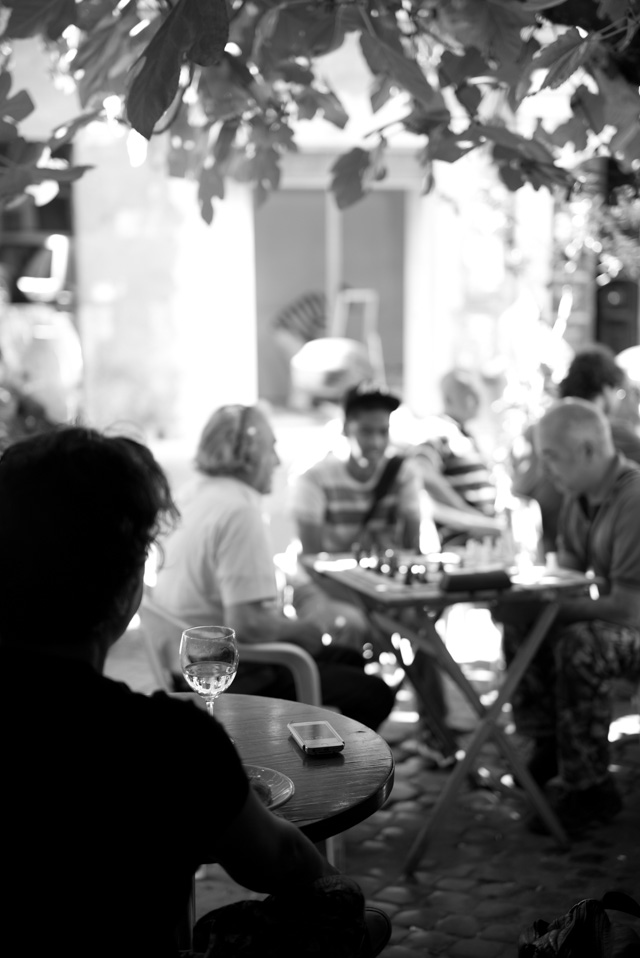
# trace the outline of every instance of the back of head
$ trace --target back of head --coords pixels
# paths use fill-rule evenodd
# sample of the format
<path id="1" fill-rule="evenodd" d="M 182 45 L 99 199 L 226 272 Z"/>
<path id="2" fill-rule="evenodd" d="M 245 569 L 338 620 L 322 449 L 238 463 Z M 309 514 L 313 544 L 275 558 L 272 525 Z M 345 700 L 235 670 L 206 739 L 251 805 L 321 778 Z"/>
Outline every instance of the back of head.
<path id="1" fill-rule="evenodd" d="M 204 474 L 214 476 L 230 476 L 251 484 L 264 452 L 261 436 L 261 430 L 265 420 L 261 411 L 255 406 L 246 406 L 234 404 L 222 406 L 214 412 L 207 422 L 201 434 L 196 452 L 195 463 L 197 469 Z"/>
<path id="2" fill-rule="evenodd" d="M 401 400 L 386 385 L 370 380 L 363 380 L 347 392 L 343 399 L 343 405 L 345 420 L 353 419 L 360 411 L 383 410 L 391 413 L 400 406 Z"/>
<path id="3" fill-rule="evenodd" d="M 164 520 L 177 515 L 164 474 L 147 447 L 125 437 L 107 437 L 94 430 L 78 427 L 65 427 L 17 443 L 7 449 L 0 460 L 0 579 L 4 596 L 0 608 L 0 641 L 17 644 L 23 641 L 50 646 L 84 644 L 110 628 L 138 582 L 147 553 Z"/>
<path id="4" fill-rule="evenodd" d="M 592 401 L 601 396 L 606 388 L 618 388 L 622 386 L 625 380 L 624 371 L 617 365 L 613 352 L 606 346 L 599 344 L 595 344 L 577 352 L 570 365 L 566 377 L 558 386 L 560 398 L 572 397 Z"/>
<path id="5" fill-rule="evenodd" d="M 557 401 L 550 407 L 538 423 L 537 429 L 539 434 L 549 436 L 567 449 L 575 448 L 587 441 L 605 458 L 614 455 L 614 449 L 609 421 L 600 408 L 588 401 L 569 397 Z"/>
<path id="6" fill-rule="evenodd" d="M 479 389 L 473 374 L 465 370 L 456 368 L 451 370 L 443 376 L 440 382 L 440 386 L 445 412 L 457 421 L 463 423 L 475 417 L 480 406 L 481 398 Z"/>

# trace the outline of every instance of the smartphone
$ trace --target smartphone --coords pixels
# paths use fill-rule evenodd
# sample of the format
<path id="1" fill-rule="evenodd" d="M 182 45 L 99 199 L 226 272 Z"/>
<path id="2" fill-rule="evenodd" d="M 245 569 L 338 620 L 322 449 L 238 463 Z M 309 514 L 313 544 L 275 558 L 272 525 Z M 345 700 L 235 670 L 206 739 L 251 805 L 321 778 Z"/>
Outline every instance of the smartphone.
<path id="1" fill-rule="evenodd" d="M 287 727 L 295 741 L 306 754 L 312 756 L 320 756 L 332 754 L 341 751 L 344 747 L 344 741 L 337 733 L 327 720 L 311 722 L 289 723 Z"/>

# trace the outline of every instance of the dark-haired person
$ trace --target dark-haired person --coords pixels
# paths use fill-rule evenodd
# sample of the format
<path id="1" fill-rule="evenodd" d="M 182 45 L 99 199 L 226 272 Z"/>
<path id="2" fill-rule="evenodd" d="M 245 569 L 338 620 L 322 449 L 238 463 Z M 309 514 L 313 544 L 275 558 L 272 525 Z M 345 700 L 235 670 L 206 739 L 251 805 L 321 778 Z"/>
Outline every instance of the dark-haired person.
<path id="1" fill-rule="evenodd" d="M 161 607 L 192 626 L 219 621 L 235 629 L 241 642 L 252 643 L 275 641 L 295 643 L 309 651 L 319 666 L 323 703 L 338 707 L 345 714 L 376 730 L 392 709 L 394 698 L 387 685 L 379 678 L 365 674 L 361 656 L 353 650 L 322 645 L 323 629 L 313 617 L 303 615 L 291 620 L 279 608 L 272 549 L 266 528 L 262 499 L 270 490 L 273 472 L 278 463 L 273 430 L 262 411 L 256 407 L 233 405 L 221 407 L 211 416 L 202 433 L 196 455 L 196 472 L 178 496 L 182 520 L 163 543 L 163 559 L 153 596 Z M 289 673 L 281 667 L 241 663 L 233 690 L 292 699 L 296 693 Z M 164 651 L 176 656 L 176 649 Z"/>
<path id="2" fill-rule="evenodd" d="M 363 529 L 363 522 L 369 510 L 375 488 L 388 463 L 389 449 L 390 415 L 400 406 L 400 399 L 385 387 L 373 382 L 366 381 L 349 390 L 344 400 L 344 433 L 349 443 L 349 457 L 342 459 L 332 452 L 300 476 L 294 485 L 292 493 L 292 511 L 296 520 L 303 553 L 329 553 L 350 552 L 356 541 L 371 542 L 378 547 L 402 547 L 419 552 L 420 524 L 420 482 L 414 466 L 409 460 L 403 461 L 392 483 Z"/>
<path id="3" fill-rule="evenodd" d="M 365 915 L 359 887 L 339 876 L 298 829 L 267 811 L 249 785 L 238 755 L 221 726 L 190 701 L 137 694 L 101 674 L 107 652 L 125 630 L 140 601 L 146 555 L 161 527 L 177 515 L 165 476 L 147 448 L 131 440 L 70 427 L 15 443 L 0 458 L 0 665 L 3 688 L 0 706 L 3 735 L 3 920 L 0 927 L 0 953 L 10 956 L 41 950 L 74 958 L 178 958 L 176 927 L 186 913 L 192 876 L 201 862 L 219 862 L 241 885 L 288 899 L 313 949 L 334 915 L 336 900 L 344 904 L 344 918 L 336 924 L 340 942 L 351 941 L 345 956 L 374 956 L 388 939 L 388 922 L 382 913 Z M 208 915 L 197 930 L 204 952 L 223 910 Z M 251 906 L 241 914 L 242 926 L 230 916 L 226 927 L 247 937 L 252 917 Z M 27 894 L 37 868 L 47 877 L 37 895 Z M 263 955 L 259 939 L 245 954 Z M 192 800 L 194 795 L 206 796 L 205 807 Z M 283 937 L 291 924 L 280 923 Z M 324 953 L 332 953 L 330 935 Z M 375 934 L 375 947 L 364 923 Z"/>
<path id="4" fill-rule="evenodd" d="M 566 377 L 558 386 L 558 398 L 575 398 L 585 400 L 597 406 L 609 420 L 612 438 L 616 451 L 632 461 L 640 463 L 640 438 L 626 419 L 619 414 L 627 385 L 627 374 L 616 362 L 613 352 L 603 344 L 592 344 L 576 353 L 568 369 Z M 519 469 L 514 481 L 514 492 L 535 499 L 540 503 L 543 525 L 544 552 L 555 551 L 558 518 L 562 504 L 562 492 L 555 487 L 538 462 L 530 429 L 527 437 L 530 451 L 525 467 Z"/>

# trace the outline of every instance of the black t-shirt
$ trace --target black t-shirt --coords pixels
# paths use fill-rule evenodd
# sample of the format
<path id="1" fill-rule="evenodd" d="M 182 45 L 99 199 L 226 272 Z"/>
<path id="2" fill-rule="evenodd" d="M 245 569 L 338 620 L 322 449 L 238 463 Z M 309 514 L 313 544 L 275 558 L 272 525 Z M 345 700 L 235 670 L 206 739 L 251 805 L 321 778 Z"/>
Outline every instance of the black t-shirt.
<path id="1" fill-rule="evenodd" d="M 174 700 L 161 693 L 150 697 L 133 693 L 124 685 L 107 679 L 83 663 L 51 657 L 21 655 L 0 651 L 3 775 L 3 916 L 0 933 L 0 953 L 8 955 L 37 952 L 96 958 L 134 955 L 161 958 L 176 954 L 175 927 L 185 913 L 192 874 L 200 863 L 216 859 L 216 838 L 242 809 L 249 787 L 237 753 L 221 726 L 192 703 Z"/>

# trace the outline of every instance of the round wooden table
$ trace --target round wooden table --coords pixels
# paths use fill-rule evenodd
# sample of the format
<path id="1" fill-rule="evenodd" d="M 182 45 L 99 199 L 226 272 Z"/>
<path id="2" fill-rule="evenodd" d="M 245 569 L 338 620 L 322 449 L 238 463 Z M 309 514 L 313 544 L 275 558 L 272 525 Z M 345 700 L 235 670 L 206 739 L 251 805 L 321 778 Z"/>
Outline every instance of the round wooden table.
<path id="1" fill-rule="evenodd" d="M 393 757 L 387 744 L 378 734 L 360 723 L 332 711 L 296 702 L 253 695 L 236 695 L 224 692 L 215 703 L 216 716 L 233 739 L 244 763 L 264 766 L 286 774 L 295 784 L 295 794 L 274 812 L 295 824 L 315 843 L 336 835 L 366 819 L 383 805 L 392 790 L 394 775 Z M 346 743 L 342 753 L 322 758 L 309 758 L 297 746 L 286 727 L 289 722 L 328 720 Z"/>

